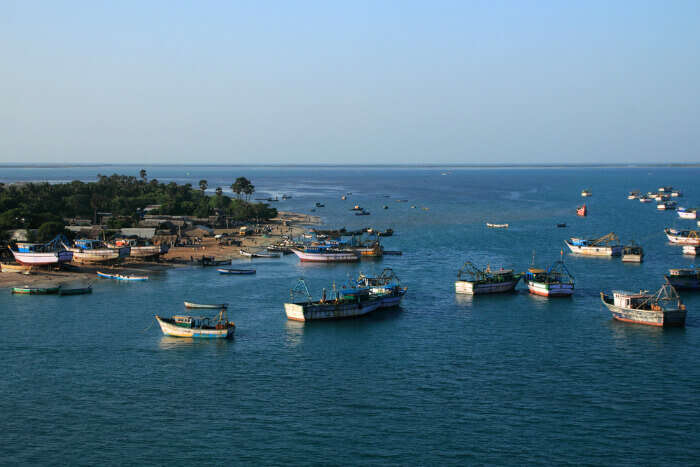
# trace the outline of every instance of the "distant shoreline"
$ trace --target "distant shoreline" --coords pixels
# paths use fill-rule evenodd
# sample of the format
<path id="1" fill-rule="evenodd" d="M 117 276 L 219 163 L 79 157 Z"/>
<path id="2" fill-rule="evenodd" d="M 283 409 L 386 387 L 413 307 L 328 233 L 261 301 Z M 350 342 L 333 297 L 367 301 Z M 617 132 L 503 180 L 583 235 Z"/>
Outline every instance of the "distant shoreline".
<path id="1" fill-rule="evenodd" d="M 1 163 L 0 168 L 30 169 L 51 168 L 65 169 L 72 168 L 126 167 L 188 167 L 192 168 L 203 167 L 236 167 L 265 168 L 409 168 L 458 169 L 468 168 L 479 169 L 530 169 L 543 168 L 556 169 L 579 168 L 691 168 L 700 167 L 700 162 L 688 162 L 686 163 L 654 163 L 642 164 L 638 163 L 582 164 L 549 164 L 545 163 L 537 164 L 500 164 L 496 163 L 488 164 L 467 163 L 461 164 L 366 164 L 176 164 L 154 163 L 143 164 L 133 163 L 116 164 L 82 163 L 59 164 L 53 163 Z"/>

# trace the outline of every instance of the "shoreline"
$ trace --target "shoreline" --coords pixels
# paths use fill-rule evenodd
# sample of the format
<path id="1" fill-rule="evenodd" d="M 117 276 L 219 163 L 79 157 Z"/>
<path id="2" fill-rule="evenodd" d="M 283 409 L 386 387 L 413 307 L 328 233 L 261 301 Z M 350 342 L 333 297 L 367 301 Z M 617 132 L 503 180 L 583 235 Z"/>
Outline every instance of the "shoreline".
<path id="1" fill-rule="evenodd" d="M 97 281 L 97 270 L 128 274 L 137 273 L 161 272 L 170 269 L 187 267 L 191 265 L 181 262 L 208 256 L 220 260 L 236 260 L 244 258 L 240 253 L 241 249 L 258 250 L 281 240 L 283 235 L 294 237 L 300 236 L 310 227 L 321 223 L 320 217 L 291 212 L 279 211 L 277 217 L 259 226 L 270 227 L 273 231 L 267 235 L 251 235 L 244 237 L 233 237 L 241 240 L 241 245 L 219 245 L 215 237 L 205 237 L 200 244 L 195 246 L 173 247 L 157 261 L 141 261 L 129 260 L 116 265 L 74 264 L 81 270 L 77 271 L 38 269 L 28 275 L 16 272 L 0 272 L 0 289 L 25 286 L 44 286 L 83 285 Z"/>

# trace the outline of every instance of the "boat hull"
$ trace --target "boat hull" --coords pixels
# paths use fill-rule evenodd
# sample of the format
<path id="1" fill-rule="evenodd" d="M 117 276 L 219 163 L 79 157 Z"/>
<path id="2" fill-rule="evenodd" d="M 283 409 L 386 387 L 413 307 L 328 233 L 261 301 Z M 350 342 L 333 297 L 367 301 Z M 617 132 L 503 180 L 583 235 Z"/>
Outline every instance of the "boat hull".
<path id="1" fill-rule="evenodd" d="M 667 310 L 657 311 L 629 309 L 616 306 L 612 304 L 608 303 L 603 300 L 603 304 L 608 308 L 615 320 L 624 322 L 648 325 L 664 327 L 677 327 L 685 325 L 686 310 Z"/>
<path id="2" fill-rule="evenodd" d="M 339 253 L 309 253 L 294 249 L 291 251 L 303 262 L 317 262 L 321 263 L 336 262 L 355 262 L 359 260 L 359 256 L 357 254 L 348 252 L 348 253 L 341 252 Z"/>
<path id="3" fill-rule="evenodd" d="M 9 272 L 24 273 L 28 272 L 32 270 L 32 265 L 14 264 L 0 264 L 0 272 Z"/>
<path id="4" fill-rule="evenodd" d="M 566 244 L 572 253 L 587 256 L 596 256 L 605 257 L 620 256 L 622 251 L 622 246 L 594 246 L 574 245 L 566 241 Z"/>
<path id="5" fill-rule="evenodd" d="M 687 219 L 696 219 L 697 217 L 697 213 L 695 212 L 684 212 L 678 211 L 678 215 L 680 218 Z"/>
<path id="6" fill-rule="evenodd" d="M 550 297 L 562 297 L 571 296 L 574 291 L 574 284 L 549 284 L 541 282 L 531 281 L 526 281 L 526 284 L 530 293 L 541 296 Z"/>
<path id="7" fill-rule="evenodd" d="M 697 255 L 700 250 L 700 246 L 696 246 L 687 245 L 683 246 L 683 254 L 688 255 Z"/>
<path id="8" fill-rule="evenodd" d="M 519 277 L 513 280 L 495 283 L 481 283 L 474 281 L 461 281 L 459 280 L 455 282 L 455 287 L 456 293 L 461 294 L 477 295 L 484 294 L 505 293 L 513 291 L 520 279 Z"/>
<path id="9" fill-rule="evenodd" d="M 219 309 L 226 308 L 228 307 L 228 303 L 216 304 L 199 304 L 185 301 L 184 306 L 189 309 Z"/>
<path id="10" fill-rule="evenodd" d="M 700 246 L 700 236 L 687 236 L 687 237 L 666 232 L 666 235 L 669 241 L 670 242 L 675 244 L 696 246 Z"/>
<path id="11" fill-rule="evenodd" d="M 17 262 L 24 265 L 33 266 L 38 266 L 56 264 L 64 262 L 70 262 L 73 257 L 73 253 L 70 251 L 48 252 L 44 253 L 32 252 L 18 252 L 11 250 Z"/>
<path id="12" fill-rule="evenodd" d="M 64 296 L 91 294 L 92 290 L 91 286 L 86 288 L 80 288 L 68 289 L 60 288 L 59 291 L 59 295 Z"/>
<path id="13" fill-rule="evenodd" d="M 16 287 L 12 289 L 12 293 L 15 294 L 57 294 L 59 291 L 59 287 L 40 288 L 22 287 Z"/>
<path id="14" fill-rule="evenodd" d="M 175 337 L 192 338 L 215 339 L 225 339 L 233 337 L 235 330 L 235 326 L 232 325 L 223 329 L 188 328 L 171 324 L 157 316 L 156 317 L 157 321 L 164 335 Z"/>
<path id="15" fill-rule="evenodd" d="M 111 248 L 87 250 L 76 248 L 71 249 L 73 256 L 73 262 L 78 263 L 101 263 L 116 262 L 122 260 L 130 255 L 131 247 L 121 247 L 119 248 Z"/>
<path id="16" fill-rule="evenodd" d="M 256 274 L 256 270 L 233 269 L 222 268 L 218 268 L 217 271 L 221 274 L 245 275 L 247 275 Z"/>
<path id="17" fill-rule="evenodd" d="M 641 263 L 643 260 L 643 255 L 635 254 L 627 254 L 623 255 L 621 260 L 622 262 Z"/>
<path id="18" fill-rule="evenodd" d="M 169 247 L 165 245 L 152 245 L 148 246 L 134 246 L 130 247 L 129 257 L 134 258 L 153 258 L 165 254 L 169 251 Z"/>
<path id="19" fill-rule="evenodd" d="M 665 278 L 674 288 L 679 289 L 693 290 L 700 289 L 700 276 L 690 277 L 682 277 L 671 275 L 664 275 Z"/>
<path id="20" fill-rule="evenodd" d="M 315 320 L 329 320 L 355 317 L 365 315 L 377 309 L 382 306 L 382 299 L 378 298 L 372 300 L 348 303 L 335 303 L 329 302 L 324 304 L 316 303 L 284 303 L 286 316 L 290 320 L 305 322 Z"/>

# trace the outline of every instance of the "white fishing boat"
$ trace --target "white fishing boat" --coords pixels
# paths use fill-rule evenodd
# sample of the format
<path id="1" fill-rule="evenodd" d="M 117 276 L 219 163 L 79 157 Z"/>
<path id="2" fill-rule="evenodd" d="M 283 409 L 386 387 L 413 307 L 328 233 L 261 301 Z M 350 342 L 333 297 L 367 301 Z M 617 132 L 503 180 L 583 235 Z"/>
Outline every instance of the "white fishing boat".
<path id="1" fill-rule="evenodd" d="M 64 236 L 60 235 L 51 241 L 44 244 L 38 243 L 18 242 L 15 249 L 9 248 L 18 264 L 30 266 L 44 266 L 70 262 L 74 254 L 66 249 L 62 241 L 68 241 Z"/>
<path id="2" fill-rule="evenodd" d="M 683 195 L 681 191 L 679 190 L 675 190 L 671 192 L 671 196 L 674 197 L 682 197 Z"/>
<path id="3" fill-rule="evenodd" d="M 574 292 L 575 285 L 574 279 L 562 261 L 557 261 L 547 269 L 529 268 L 524 277 L 524 281 L 528 288 L 528 291 L 532 294 L 548 297 L 562 297 L 571 296 Z"/>
<path id="4" fill-rule="evenodd" d="M 633 191 L 629 192 L 627 199 L 630 200 L 638 199 L 640 196 L 640 192 L 638 191 Z"/>
<path id="5" fill-rule="evenodd" d="M 243 249 L 239 250 L 241 256 L 247 257 L 250 258 L 280 258 L 281 255 L 278 253 L 256 252 L 249 252 Z"/>
<path id="6" fill-rule="evenodd" d="M 507 223 L 503 224 L 487 223 L 486 222 L 486 226 L 489 228 L 502 229 L 507 229 L 509 228 L 509 224 Z"/>
<path id="7" fill-rule="evenodd" d="M 83 239 L 74 241 L 75 247 L 67 247 L 67 249 L 73 253 L 73 262 L 80 263 L 107 263 L 120 261 L 129 256 L 131 248 L 127 246 L 115 248 L 110 248 L 106 246 L 101 242 L 97 240 Z"/>
<path id="8" fill-rule="evenodd" d="M 677 203 L 672 201 L 665 201 L 657 204 L 657 209 L 660 210 L 674 210 L 676 207 Z"/>
<path id="9" fill-rule="evenodd" d="M 673 187 L 671 186 L 663 186 L 658 188 L 658 192 L 667 194 L 672 192 L 673 191 Z"/>
<path id="10" fill-rule="evenodd" d="M 581 192 L 581 196 L 584 197 L 588 197 L 592 196 L 592 194 L 591 190 L 587 189 L 585 189 Z"/>
<path id="11" fill-rule="evenodd" d="M 687 245 L 683 245 L 682 250 L 683 254 L 686 255 L 697 256 L 700 251 L 700 246 Z"/>
<path id="12" fill-rule="evenodd" d="M 697 210 L 695 209 L 687 209 L 683 207 L 679 207 L 677 210 L 677 213 L 680 218 L 687 219 L 696 219 L 697 217 Z"/>
<path id="13" fill-rule="evenodd" d="M 678 294 L 671 284 L 665 283 L 658 292 L 651 294 L 646 291 L 635 292 L 613 291 L 612 295 L 608 295 L 602 292 L 600 294 L 602 302 L 610 311 L 615 320 L 626 322 L 657 326 L 684 326 L 687 312 L 685 307 L 682 303 Z"/>
<path id="14" fill-rule="evenodd" d="M 355 252 L 351 250 L 330 247 L 328 246 L 318 246 L 316 247 L 306 247 L 302 249 L 292 248 L 291 251 L 303 262 L 354 262 L 359 260 L 359 255 Z"/>
<path id="15" fill-rule="evenodd" d="M 700 236 L 697 230 L 679 230 L 670 228 L 666 228 L 664 231 L 670 243 L 685 245 L 700 246 Z"/>
<path id="16" fill-rule="evenodd" d="M 650 203 L 655 200 L 651 197 L 645 195 L 638 198 L 639 202 L 642 203 Z"/>
<path id="17" fill-rule="evenodd" d="M 518 273 L 514 273 L 512 269 L 492 269 L 488 266 L 485 268 L 479 268 L 468 260 L 458 272 L 458 279 L 455 283 L 455 293 L 462 294 L 477 295 L 510 292 L 514 290 L 522 275 Z"/>
<path id="18" fill-rule="evenodd" d="M 608 234 L 596 239 L 589 240 L 577 238 L 572 238 L 565 241 L 566 244 L 572 253 L 588 256 L 603 256 L 607 257 L 614 256 L 620 256 L 622 252 L 622 246 L 619 242 L 619 238 L 613 233 Z"/>
<path id="19" fill-rule="evenodd" d="M 167 318 L 156 315 L 155 317 L 163 333 L 168 336 L 174 337 L 195 338 L 218 339 L 223 339 L 233 337 L 235 330 L 235 324 L 227 320 L 226 313 L 226 309 L 222 308 L 217 317 L 213 318 L 199 316 L 177 315 Z"/>
<path id="20" fill-rule="evenodd" d="M 288 319 L 296 321 L 329 320 L 362 316 L 374 311 L 382 306 L 382 298 L 378 296 L 372 296 L 366 289 L 363 293 L 349 294 L 347 289 L 342 296 L 336 289 L 328 299 L 324 288 L 321 300 L 313 301 L 304 281 L 300 280 L 298 284 L 290 292 L 291 302 L 283 304 Z M 301 299 L 296 298 L 299 294 L 303 295 Z"/>

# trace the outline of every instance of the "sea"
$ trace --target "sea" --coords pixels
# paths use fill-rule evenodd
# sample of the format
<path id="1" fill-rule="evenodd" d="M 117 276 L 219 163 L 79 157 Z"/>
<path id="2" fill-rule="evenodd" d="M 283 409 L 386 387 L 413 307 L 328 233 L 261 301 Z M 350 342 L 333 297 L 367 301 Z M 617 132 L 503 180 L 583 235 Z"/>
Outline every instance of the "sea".
<path id="1" fill-rule="evenodd" d="M 697 465 L 700 461 L 700 293 L 681 293 L 688 310 L 686 328 L 666 329 L 613 321 L 599 299 L 601 290 L 658 290 L 668 269 L 698 265 L 665 240 L 664 227 L 695 228 L 695 222 L 626 198 L 629 190 L 653 191 L 668 184 L 683 191 L 680 206 L 700 206 L 700 168 L 622 167 L 507 168 L 413 167 L 80 166 L 76 167 L 2 167 L 0 182 L 95 180 L 98 173 L 135 175 L 144 167 L 150 178 L 194 185 L 206 178 L 211 192 L 219 185 L 226 191 L 238 176 L 248 177 L 256 187 L 255 197 L 292 197 L 272 204 L 278 209 L 320 215 L 325 228 L 393 228 L 395 235 L 383 240 L 386 249 L 403 251 L 403 255 L 351 264 L 322 265 L 302 264 L 294 257 L 252 260 L 255 276 L 221 276 L 212 268 L 181 268 L 153 274 L 146 283 L 97 280 L 92 296 L 13 296 L 8 289 L 0 290 L 0 464 L 59 464 L 82 465 L 133 464 L 204 465 L 219 464 L 312 465 L 474 465 Z M 362 273 L 378 273 L 391 267 L 409 290 L 400 308 L 342 321 L 302 323 L 287 321 L 282 306 L 301 277 L 315 296 Z M 577 283 L 573 298 L 550 299 L 529 295 L 521 282 L 514 294 L 472 297 L 455 295 L 454 282 L 464 261 L 522 271 L 533 265 L 544 267 L 562 258 Z M 230 303 L 229 318 L 236 322 L 235 339 L 215 342 L 163 337 L 153 316 L 184 313 L 184 301 Z M 618 259 L 577 257 L 567 253 L 564 240 L 571 237 L 594 238 L 611 232 L 642 245 L 646 253 L 643 264 L 624 264 Z M 576 207 L 586 202 L 589 216 L 576 217 Z M 486 222 L 511 224 L 509 229 L 487 229 Z M 350 209 L 359 204 L 370 216 L 355 216 Z M 582 189 L 591 189 L 593 196 L 581 198 Z"/>

